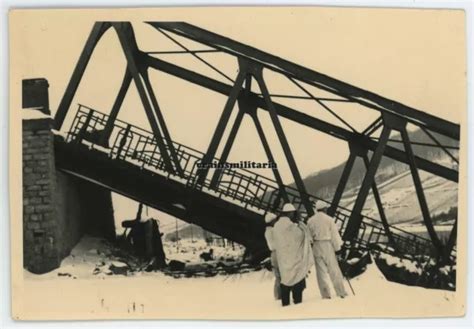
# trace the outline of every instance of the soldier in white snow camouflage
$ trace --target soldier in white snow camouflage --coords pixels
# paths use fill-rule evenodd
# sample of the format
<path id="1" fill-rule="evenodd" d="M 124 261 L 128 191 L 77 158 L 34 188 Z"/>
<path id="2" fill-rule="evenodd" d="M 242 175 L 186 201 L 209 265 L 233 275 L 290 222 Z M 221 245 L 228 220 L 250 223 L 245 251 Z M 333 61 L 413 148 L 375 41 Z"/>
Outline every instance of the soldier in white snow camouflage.
<path id="1" fill-rule="evenodd" d="M 321 210 L 326 206 L 319 200 L 316 204 L 316 213 L 308 219 L 307 226 L 310 232 L 312 238 L 313 244 L 312 248 L 314 257 L 318 285 L 320 290 L 321 296 L 326 299 L 331 298 L 330 287 L 331 282 L 338 296 L 344 298 L 347 294 L 344 287 L 343 278 L 336 256 L 336 252 L 340 250 L 343 242 L 340 236 L 336 225 L 334 219 Z"/>

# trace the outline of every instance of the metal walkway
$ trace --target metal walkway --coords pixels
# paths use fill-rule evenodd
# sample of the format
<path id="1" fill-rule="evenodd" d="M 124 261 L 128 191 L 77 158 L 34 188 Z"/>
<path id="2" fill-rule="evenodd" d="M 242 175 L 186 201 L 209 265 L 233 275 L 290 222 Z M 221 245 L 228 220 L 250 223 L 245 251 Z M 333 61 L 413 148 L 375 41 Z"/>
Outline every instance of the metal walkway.
<path id="1" fill-rule="evenodd" d="M 188 222 L 197 224 L 215 233 L 248 246 L 249 244 L 256 248 L 263 246 L 264 214 L 279 207 L 283 201 L 278 183 L 266 177 L 244 169 L 222 169 L 217 184 L 213 184 L 211 178 L 198 183 L 198 163 L 204 158 L 204 153 L 173 141 L 173 146 L 176 152 L 182 171 L 168 170 L 152 132 L 116 119 L 111 131 L 110 145 L 101 142 L 100 137 L 107 125 L 108 116 L 84 105 L 79 105 L 78 111 L 66 136 L 57 136 L 56 153 L 69 152 L 65 155 L 57 154 L 58 168 L 74 175 L 93 181 L 110 189 L 161 210 Z M 137 178 L 138 172 L 146 177 L 160 177 L 186 191 L 203 193 L 226 204 L 225 209 L 238 208 L 244 210 L 224 224 L 209 225 L 202 216 L 210 216 L 203 213 L 199 216 L 193 213 L 191 204 L 193 200 L 188 192 L 187 197 L 173 200 L 163 200 L 162 204 L 147 200 L 145 195 L 140 196 L 133 192 L 115 188 L 112 183 L 100 181 L 103 176 L 93 174 L 100 167 L 106 171 L 125 164 L 139 171 L 127 171 L 127 177 L 121 179 L 131 181 L 130 189 L 137 191 L 148 188 Z M 406 254 L 410 256 L 425 255 L 432 255 L 434 250 L 430 240 L 390 225 L 395 245 L 390 242 L 380 221 L 363 215 L 363 220 L 356 241 L 360 246 L 381 249 L 392 254 Z M 339 206 L 335 212 L 335 218 L 340 228 L 341 234 L 345 229 L 352 211 Z M 286 192 L 290 200 L 303 213 L 305 209 L 297 189 L 285 185 Z M 84 154 L 84 152 L 97 155 L 105 159 L 102 165 L 87 166 L 88 158 L 78 156 L 75 161 L 71 154 Z M 245 225 L 238 230 L 239 222 L 253 221 L 255 225 Z M 233 235 L 226 229 L 226 225 L 233 228 Z M 310 194 L 311 201 L 320 199 Z M 155 189 L 167 189 L 163 186 L 155 186 Z M 330 205 L 329 201 L 321 200 Z M 81 171 L 81 168 L 90 168 Z M 234 226 L 230 225 L 233 219 Z"/>

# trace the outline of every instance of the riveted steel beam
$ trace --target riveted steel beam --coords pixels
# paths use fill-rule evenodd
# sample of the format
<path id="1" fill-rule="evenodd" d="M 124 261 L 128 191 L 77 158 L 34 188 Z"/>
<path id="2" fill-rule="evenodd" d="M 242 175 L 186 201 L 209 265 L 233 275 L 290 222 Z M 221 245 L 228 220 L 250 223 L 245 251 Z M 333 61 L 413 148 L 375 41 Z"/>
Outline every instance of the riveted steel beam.
<path id="1" fill-rule="evenodd" d="M 274 108 L 279 116 L 330 135 L 336 138 L 348 141 L 364 137 L 340 127 L 311 116 L 279 103 L 273 102 Z M 216 80 L 178 66 L 154 57 L 148 56 L 145 60 L 149 66 L 166 73 L 224 95 L 229 95 L 233 87 Z M 415 157 L 419 168 L 451 181 L 458 182 L 458 171 L 437 164 L 433 162 L 422 158 Z M 408 164 L 408 158 L 404 151 L 387 145 L 383 155 L 396 160 Z M 257 103 L 259 108 L 268 111 L 268 107 L 263 98 L 254 93 L 250 93 L 250 97 Z M 378 145 L 377 141 L 370 140 L 366 135 L 363 144 L 368 150 L 374 151 Z"/>
<path id="2" fill-rule="evenodd" d="M 108 22 L 96 22 L 93 27 L 91 32 L 80 55 L 68 84 L 61 100 L 54 118 L 54 127 L 56 130 L 60 130 L 64 121 L 72 101 L 94 50 L 98 42 L 104 34 L 112 25 Z"/>
<path id="3" fill-rule="evenodd" d="M 444 135 L 459 140 L 460 136 L 460 129 L 459 125 L 424 112 L 366 90 L 357 87 L 319 72 L 304 67 L 258 49 L 231 39 L 184 22 L 146 22 L 157 29 L 166 30 L 222 51 L 237 57 L 242 58 L 289 77 L 294 78 L 324 90 L 358 103 L 368 108 L 374 109 L 382 113 L 393 114 L 421 127 L 425 127 Z"/>

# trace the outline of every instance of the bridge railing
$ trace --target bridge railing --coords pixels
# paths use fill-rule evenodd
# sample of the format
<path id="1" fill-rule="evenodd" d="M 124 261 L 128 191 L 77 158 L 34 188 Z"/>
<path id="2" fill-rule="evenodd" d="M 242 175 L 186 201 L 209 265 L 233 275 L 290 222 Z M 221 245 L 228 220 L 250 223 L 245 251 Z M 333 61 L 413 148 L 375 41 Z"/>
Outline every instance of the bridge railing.
<path id="1" fill-rule="evenodd" d="M 67 141 L 73 143 L 89 143 L 91 148 L 107 153 L 110 158 L 127 161 L 145 169 L 161 172 L 169 177 L 174 175 L 166 170 L 162 155 L 153 134 L 144 129 L 120 120 L 115 120 L 108 139 L 111 143 L 100 144 L 101 137 L 106 128 L 109 117 L 101 112 L 80 104 L 67 136 Z M 202 184 L 197 184 L 198 163 L 203 159 L 204 153 L 179 143 L 173 141 L 173 147 L 184 175 L 175 179 L 182 179 L 184 184 L 196 189 L 201 189 L 213 194 L 222 199 L 227 199 L 238 203 L 245 208 L 252 208 L 264 213 L 280 208 L 283 202 L 280 188 L 275 181 L 251 171 L 241 168 L 227 168 L 221 169 L 217 185 L 213 185 L 210 178 L 206 178 Z M 422 254 L 429 255 L 435 254 L 430 240 L 410 232 L 405 231 L 394 226 L 390 226 L 390 230 L 395 241 L 395 246 L 390 245 L 385 231 L 380 221 L 363 215 L 363 219 L 356 242 L 366 247 L 376 245 L 387 252 L 414 255 Z M 299 211 L 304 211 L 302 199 L 298 190 L 290 186 L 283 187 L 289 199 Z M 343 232 L 348 222 L 351 211 L 343 207 L 338 207 L 335 218 L 341 232 Z M 331 204 L 326 201 L 310 194 L 311 201 L 319 200 Z M 171 147 L 163 140 L 167 153 Z M 220 159 L 213 159 L 217 164 Z"/>

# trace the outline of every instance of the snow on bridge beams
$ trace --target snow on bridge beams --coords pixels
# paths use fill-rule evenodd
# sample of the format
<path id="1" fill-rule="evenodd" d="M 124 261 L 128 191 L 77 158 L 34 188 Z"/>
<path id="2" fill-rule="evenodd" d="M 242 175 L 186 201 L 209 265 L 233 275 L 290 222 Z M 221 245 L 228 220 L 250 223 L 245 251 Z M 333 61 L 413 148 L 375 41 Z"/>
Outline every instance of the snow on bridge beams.
<path id="1" fill-rule="evenodd" d="M 125 75 L 123 87 L 120 91 L 108 126 L 113 124 L 131 79 L 135 83 L 158 145 L 169 170 L 181 172 L 167 127 L 148 77 L 147 69 L 153 68 L 229 96 L 228 100 L 203 160 L 213 159 L 220 144 L 224 131 L 229 125 L 230 114 L 235 104 L 239 104 L 244 114 L 252 115 L 252 108 L 258 108 L 268 111 L 307 213 L 313 213 L 311 205 L 296 163 L 279 120 L 283 117 L 355 144 L 366 152 L 373 151 L 372 159 L 365 159 L 368 168 L 344 237 L 350 240 L 355 237 L 361 224 L 360 213 L 370 189 L 376 191 L 374 178 L 382 157 L 386 156 L 409 165 L 414 181 L 424 220 L 434 245 L 440 254 L 449 255 L 449 246 L 442 246 L 433 229 L 422 186 L 417 176 L 420 169 L 452 181 L 458 182 L 458 174 L 456 170 L 416 156 L 411 149 L 415 142 L 410 141 L 406 132 L 406 124 L 411 124 L 423 130 L 434 143 L 428 146 L 439 148 L 456 160 L 447 147 L 441 144 L 431 132 L 441 134 L 459 142 L 460 132 L 459 125 L 383 97 L 249 46 L 195 26 L 180 22 L 147 22 L 183 49 L 182 53 L 190 54 L 227 79 L 232 83 L 227 84 L 154 57 L 159 52 L 145 53 L 137 45 L 132 25 L 128 22 L 96 22 L 83 50 L 55 117 L 55 129 L 61 127 L 86 67 L 96 45 L 106 30 L 114 28 L 127 59 L 126 70 L 132 77 Z M 316 102 L 346 126 L 339 126 L 275 102 L 262 74 L 262 70 L 270 70 L 281 74 L 305 93 L 307 99 Z M 172 37 L 172 33 L 213 48 L 207 51 L 220 51 L 238 59 L 239 73 L 235 81 L 202 58 L 199 51 L 191 51 Z M 342 101 L 360 105 L 379 112 L 381 117 L 359 133 L 345 120 L 331 109 L 330 104 L 335 101 Z M 388 145 L 391 130 L 400 131 L 404 150 Z M 335 98 L 318 98 L 300 84 L 305 83 L 335 96 Z M 255 94 L 249 86 L 253 80 L 259 87 L 261 94 Z M 381 139 L 372 137 L 373 132 L 382 128 Z M 199 173 L 199 182 L 207 177 L 207 170 Z M 226 151 L 231 148 L 233 140 L 226 142 Z M 338 191 L 343 191 L 342 179 Z M 337 206 L 338 200 L 334 199 L 332 205 Z M 266 152 L 270 158 L 272 153 Z M 239 125 L 234 123 L 237 130 Z"/>

